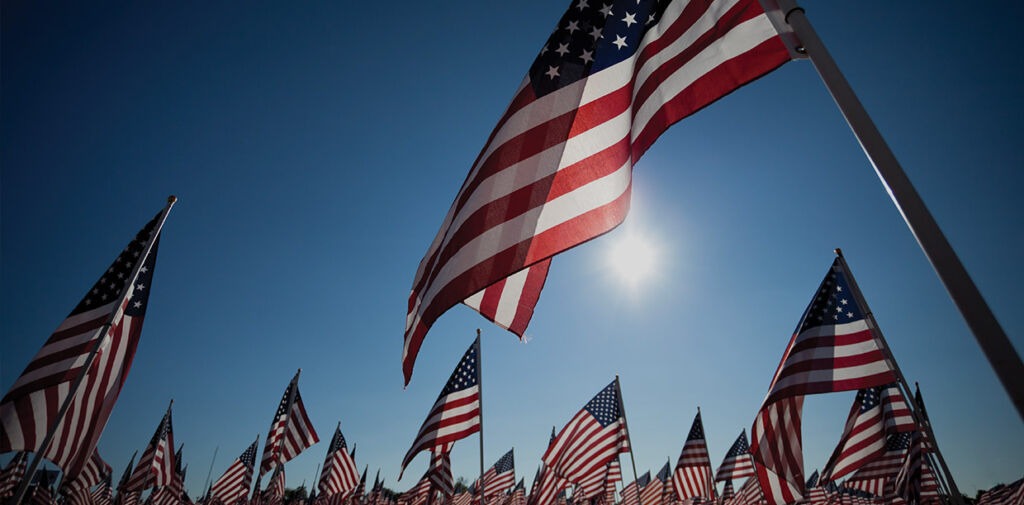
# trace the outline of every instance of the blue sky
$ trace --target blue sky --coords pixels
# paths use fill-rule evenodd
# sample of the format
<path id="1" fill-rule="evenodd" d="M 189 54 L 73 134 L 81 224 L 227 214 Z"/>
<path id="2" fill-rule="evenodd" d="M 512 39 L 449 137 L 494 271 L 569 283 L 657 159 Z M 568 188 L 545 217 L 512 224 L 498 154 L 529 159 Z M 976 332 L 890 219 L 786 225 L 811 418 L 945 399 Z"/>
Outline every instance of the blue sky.
<path id="1" fill-rule="evenodd" d="M 108 263 L 172 193 L 180 198 L 164 230 L 145 329 L 132 371 L 99 447 L 118 475 L 134 451 L 143 447 L 173 397 L 176 440 L 185 444 L 189 489 L 199 494 L 212 462 L 214 479 L 259 434 L 262 442 L 281 393 L 297 368 L 303 368 L 300 388 L 322 442 L 287 465 L 289 487 L 312 480 L 336 422 L 357 449 L 356 462 L 404 491 L 427 466 L 421 455 L 396 486 L 398 465 L 431 404 L 478 327 L 483 331 L 485 459 L 488 466 L 514 446 L 518 473 L 531 479 L 553 425 L 559 427 L 619 373 L 639 472 L 676 459 L 698 405 L 716 466 L 740 430 L 749 428 L 787 340 L 840 246 L 909 381 L 920 381 L 941 447 L 963 492 L 1017 479 L 1024 473 L 1024 426 L 809 62 L 792 62 L 671 128 L 635 167 L 633 210 L 622 228 L 556 258 L 525 345 L 464 307 L 451 309 L 428 334 L 409 388 L 402 390 L 400 358 L 406 299 L 416 267 L 475 157 L 564 7 L 561 1 L 509 3 L 170 3 L 158 5 L 10 3 L 3 5 L 0 140 L 0 334 L 0 389 L 5 390 Z M 807 13 L 1019 350 L 1024 347 L 1018 260 L 1024 243 L 1024 208 L 1018 195 L 1024 162 L 1019 146 L 1024 108 L 1019 4 L 962 12 L 962 3 L 820 2 L 806 2 Z M 853 398 L 853 392 L 808 398 L 803 419 L 806 473 L 827 461 Z M 645 234 L 658 249 L 658 273 L 632 288 L 611 273 L 605 257 L 625 233 Z M 475 437 L 453 449 L 454 474 L 475 477 L 479 456 Z"/>

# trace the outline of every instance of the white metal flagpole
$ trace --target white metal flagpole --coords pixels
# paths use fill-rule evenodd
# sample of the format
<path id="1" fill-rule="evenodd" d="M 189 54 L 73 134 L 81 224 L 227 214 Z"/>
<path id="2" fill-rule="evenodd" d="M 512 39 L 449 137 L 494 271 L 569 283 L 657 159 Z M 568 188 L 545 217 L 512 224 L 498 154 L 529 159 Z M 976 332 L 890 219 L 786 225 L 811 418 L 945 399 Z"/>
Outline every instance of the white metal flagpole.
<path id="1" fill-rule="evenodd" d="M 1024 364 L 978 289 L 892 152 L 806 17 L 803 9 L 793 0 L 763 0 L 763 2 L 777 1 L 786 22 L 802 45 L 802 50 L 811 61 L 841 111 L 888 193 L 959 310 L 1021 417 L 1024 418 Z"/>

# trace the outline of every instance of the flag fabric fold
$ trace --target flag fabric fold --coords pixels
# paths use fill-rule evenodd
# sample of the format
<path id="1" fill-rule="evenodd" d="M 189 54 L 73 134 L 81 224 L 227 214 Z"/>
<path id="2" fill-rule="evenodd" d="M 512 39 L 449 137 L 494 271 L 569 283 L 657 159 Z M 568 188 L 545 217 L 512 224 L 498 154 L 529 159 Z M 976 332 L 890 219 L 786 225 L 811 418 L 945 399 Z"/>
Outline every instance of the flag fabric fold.
<path id="1" fill-rule="evenodd" d="M 622 222 L 629 208 L 633 165 L 667 127 L 790 60 L 788 51 L 757 0 L 654 1 L 616 0 L 605 6 L 573 2 L 551 34 L 480 153 L 417 270 L 409 298 L 402 358 L 405 383 L 409 382 L 418 351 L 433 322 L 454 305 L 467 300 L 489 318 L 517 332 L 508 321 L 532 312 L 544 281 L 529 282 L 529 277 L 543 277 L 534 268 L 547 270 L 550 257 L 603 234 Z M 509 316 L 499 317 L 482 302 L 501 283 L 528 269 L 526 279 L 504 307 Z"/>

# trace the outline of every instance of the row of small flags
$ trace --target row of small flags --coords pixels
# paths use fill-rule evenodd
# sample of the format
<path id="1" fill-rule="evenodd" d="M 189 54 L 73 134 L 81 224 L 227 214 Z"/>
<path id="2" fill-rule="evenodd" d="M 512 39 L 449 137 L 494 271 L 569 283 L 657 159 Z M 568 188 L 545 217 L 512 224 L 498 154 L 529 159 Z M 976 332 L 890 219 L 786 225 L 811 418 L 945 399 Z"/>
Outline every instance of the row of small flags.
<path id="1" fill-rule="evenodd" d="M 755 495 L 750 503 L 785 504 L 809 500 L 818 494 L 803 476 L 800 422 L 803 395 L 858 390 L 839 444 L 817 480 L 828 484 L 846 476 L 843 488 L 918 503 L 939 495 L 935 490 L 953 483 L 936 480 L 932 454 L 937 452 L 920 399 L 913 410 L 904 397 L 905 382 L 840 253 L 798 324 L 752 427 L 752 443 L 748 446 L 744 430 L 713 480 L 699 410 L 675 469 L 655 476 L 679 500 L 716 500 L 714 482 L 754 476 L 736 492 L 737 499 Z M 0 402 L 0 452 L 18 452 L 16 469 L 29 451 L 46 457 L 63 470 L 62 496 L 75 505 L 90 503 L 92 492 L 109 482 L 110 469 L 97 454 L 95 444 L 102 426 L 68 431 L 51 407 L 63 401 L 85 418 L 104 418 L 110 411 L 96 407 L 116 397 L 119 387 L 106 387 L 111 377 L 123 379 L 131 356 L 113 359 L 101 350 L 118 347 L 133 352 L 140 334 L 162 224 L 173 201 L 138 233 L 53 335 Z M 618 376 L 552 437 L 527 500 L 530 505 L 551 505 L 565 489 L 573 488 L 573 496 L 611 503 L 620 470 L 610 467 L 620 454 L 631 452 Z M 464 354 L 433 405 L 402 462 L 399 478 L 418 452 L 430 452 L 431 465 L 408 497 L 410 502 L 437 494 L 447 500 L 453 496 L 450 453 L 455 442 L 480 431 L 480 334 Z M 318 441 L 298 388 L 299 371 L 288 385 L 276 410 L 258 467 L 257 490 L 264 475 L 273 470 L 269 493 L 256 498 L 271 503 L 279 500 L 284 464 Z M 175 451 L 170 405 L 138 462 L 119 487 L 127 494 L 117 505 L 135 503 L 142 491 L 153 489 L 149 499 L 157 505 L 171 505 L 182 499 L 185 468 Z M 317 487 L 321 501 L 349 495 L 363 482 L 338 424 Z M 234 504 L 248 497 L 254 471 L 258 436 L 207 492 L 210 503 Z M 71 395 L 65 386 L 74 369 L 59 373 L 45 366 L 69 338 L 84 339 L 83 359 L 67 361 L 84 373 L 86 388 Z M 487 478 L 514 466 L 510 450 L 476 486 L 486 500 L 514 486 L 514 472 L 496 484 Z M 641 480 L 625 487 L 626 505 L 661 505 L 653 494 L 645 500 Z M 40 447 L 45 437 L 35 429 L 48 424 L 58 428 L 49 447 Z M 55 400 L 39 406 L 27 396 L 40 393 Z M 52 375 L 44 380 L 37 380 L 44 369 Z M 37 473 L 30 464 L 26 473 Z"/>

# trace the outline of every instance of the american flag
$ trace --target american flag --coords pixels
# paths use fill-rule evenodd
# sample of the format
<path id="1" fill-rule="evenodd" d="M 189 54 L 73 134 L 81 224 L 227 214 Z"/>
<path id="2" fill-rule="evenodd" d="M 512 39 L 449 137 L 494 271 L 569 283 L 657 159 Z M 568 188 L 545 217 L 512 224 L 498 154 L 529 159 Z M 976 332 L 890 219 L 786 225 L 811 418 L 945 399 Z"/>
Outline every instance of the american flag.
<path id="1" fill-rule="evenodd" d="M 730 505 L 759 505 L 765 503 L 765 495 L 757 478 L 749 478 L 737 492 L 735 497 L 730 503 Z"/>
<path id="2" fill-rule="evenodd" d="M 844 482 L 844 488 L 858 490 L 877 495 L 884 494 L 886 483 L 898 474 L 904 463 L 911 441 L 911 433 L 904 432 L 888 436 L 885 452 L 879 457 L 859 469 Z"/>
<path id="3" fill-rule="evenodd" d="M 611 505 L 614 501 L 615 483 L 621 482 L 621 469 L 617 457 L 607 464 L 604 471 L 594 473 L 587 478 L 577 483 L 573 494 L 574 500 L 586 499 L 591 500 L 599 498 L 603 498 L 605 503 Z M 609 501 L 607 495 L 609 488 L 611 492 L 612 501 Z"/>
<path id="4" fill-rule="evenodd" d="M 307 414 L 298 388 L 299 370 L 289 384 L 284 393 L 274 416 L 268 433 L 261 460 L 260 471 L 261 476 L 278 465 L 282 465 L 319 441 L 318 436 Z"/>
<path id="5" fill-rule="evenodd" d="M 233 505 L 240 500 L 247 498 L 250 490 L 255 464 L 256 453 L 258 449 L 258 435 L 253 443 L 239 455 L 210 488 L 210 495 L 214 501 L 227 505 Z"/>
<path id="6" fill-rule="evenodd" d="M 508 505 L 526 505 L 525 490 L 525 483 L 523 478 L 521 478 L 514 488 L 510 496 L 509 500 Z"/>
<path id="7" fill-rule="evenodd" d="M 894 433 L 913 430 L 914 424 L 903 396 L 895 385 L 860 389 L 856 396 L 839 443 L 821 474 L 823 481 L 834 481 L 852 472 L 884 453 L 885 449 L 886 436 Z"/>
<path id="8" fill-rule="evenodd" d="M 480 394 L 478 369 L 479 347 L 479 335 L 459 362 L 434 404 L 416 436 L 415 440 L 403 459 L 399 476 L 400 480 L 406 467 L 420 451 L 432 449 L 437 446 L 449 444 L 480 431 Z"/>
<path id="9" fill-rule="evenodd" d="M 337 494 L 347 494 L 358 486 L 359 474 L 354 458 L 349 454 L 345 439 L 341 431 L 339 422 L 328 449 L 320 476 L 318 487 L 321 497 L 326 497 Z"/>
<path id="10" fill-rule="evenodd" d="M 90 497 L 92 505 L 111 505 L 112 501 L 112 488 L 111 475 L 108 474 L 101 485 L 94 489 Z"/>
<path id="11" fill-rule="evenodd" d="M 285 489 L 286 478 L 283 464 L 277 464 L 274 468 L 271 478 L 266 490 L 262 493 L 262 503 L 266 505 L 279 505 L 282 503 Z"/>
<path id="12" fill-rule="evenodd" d="M 634 481 L 624 487 L 622 493 L 622 505 L 640 505 L 640 495 L 641 491 L 646 485 L 650 483 L 650 471 L 646 472 Z"/>
<path id="13" fill-rule="evenodd" d="M 723 490 L 720 496 L 720 504 L 724 505 L 731 500 L 735 498 L 735 494 L 734 487 L 731 480 L 726 480 L 724 485 Z"/>
<path id="14" fill-rule="evenodd" d="M 523 338 L 534 311 L 547 276 L 551 260 L 549 258 L 500 280 L 481 291 L 463 300 L 465 304 L 499 326 Z"/>
<path id="15" fill-rule="evenodd" d="M 17 452 L 0 474 L 0 501 L 4 501 L 12 495 L 24 477 L 27 466 L 27 452 Z"/>
<path id="16" fill-rule="evenodd" d="M 671 469 L 669 462 L 666 462 L 662 468 L 648 484 L 642 488 L 640 496 L 641 503 L 644 505 L 662 505 L 662 498 L 665 490 L 670 483 Z"/>
<path id="17" fill-rule="evenodd" d="M 450 451 L 451 446 L 446 447 L 439 447 L 437 451 L 432 452 L 430 468 L 428 474 L 434 490 L 438 492 L 446 499 L 451 497 L 454 493 L 454 480 L 451 465 Z"/>
<path id="18" fill-rule="evenodd" d="M 819 471 L 815 470 L 808 479 L 806 483 L 808 505 L 825 505 L 828 500 L 828 494 L 825 488 L 819 485 L 820 477 Z"/>
<path id="19" fill-rule="evenodd" d="M 38 477 L 36 480 L 35 488 L 29 501 L 30 505 L 55 505 L 56 502 L 52 488 L 56 472 L 51 472 L 44 469 L 36 473 Z"/>
<path id="20" fill-rule="evenodd" d="M 93 454 L 75 479 L 62 479 L 59 493 L 67 497 L 67 501 L 73 505 L 90 505 L 91 499 L 91 488 L 109 479 L 112 469 L 99 455 L 98 450 L 94 450 Z"/>
<path id="21" fill-rule="evenodd" d="M 54 332 L 0 401 L 0 452 L 25 451 L 39 453 L 62 469 L 66 478 L 74 479 L 87 462 L 96 446 L 128 374 L 140 338 L 155 266 L 160 232 L 172 202 L 143 227 Z M 84 373 L 84 377 L 63 418 L 58 420 L 58 412 L 67 400 L 71 386 Z M 56 430 L 48 448 L 41 449 L 47 430 Z M 86 364 L 93 349 L 100 349 L 87 369 Z"/>
<path id="22" fill-rule="evenodd" d="M 174 445 L 171 412 L 172 401 L 154 434 L 139 460 L 129 481 L 127 488 L 129 492 L 141 492 L 151 487 L 164 486 L 170 483 L 175 469 Z"/>
<path id="23" fill-rule="evenodd" d="M 870 321 L 864 316 L 866 305 L 851 288 L 852 278 L 842 257 L 837 257 L 805 311 L 784 353 L 752 429 L 751 453 L 758 464 L 757 474 L 769 505 L 791 503 L 802 498 L 804 485 L 800 423 L 804 395 L 860 389 L 892 383 L 897 379 L 886 359 L 882 344 L 870 327 Z"/>
<path id="24" fill-rule="evenodd" d="M 484 487 L 484 498 L 506 491 L 515 484 L 515 474 L 513 448 L 511 449 L 494 463 L 485 473 L 483 477 Z"/>
<path id="25" fill-rule="evenodd" d="M 550 257 L 611 230 L 623 220 L 629 207 L 632 166 L 664 130 L 672 124 L 786 62 L 790 54 L 756 0 L 655 1 L 617 0 L 606 3 L 573 2 L 543 47 L 474 164 L 436 236 L 419 265 L 409 299 L 402 367 L 408 384 L 417 352 L 432 323 L 447 309 L 525 269 L 547 269 Z M 508 312 L 531 312 L 543 283 L 543 274 L 539 281 L 525 282 L 509 296 Z M 480 311 L 493 319 L 496 311 Z"/>
<path id="26" fill-rule="evenodd" d="M 672 483 L 676 496 L 681 500 L 697 497 L 707 500 L 712 500 L 716 497 L 713 483 L 711 463 L 708 451 L 700 413 L 698 410 L 676 465 L 672 478 Z"/>
<path id="27" fill-rule="evenodd" d="M 997 486 L 982 493 L 975 505 L 1018 505 L 1024 502 L 1024 477 L 1010 484 Z"/>
<path id="28" fill-rule="evenodd" d="M 183 447 L 180 447 L 175 455 L 175 470 L 169 482 L 165 485 L 155 490 L 150 497 L 150 501 L 152 505 L 178 505 L 183 502 L 182 498 L 184 493 L 184 483 L 187 467 L 182 467 L 182 451 Z"/>
<path id="29" fill-rule="evenodd" d="M 138 497 L 138 493 L 132 493 L 127 490 L 129 486 L 134 464 L 135 458 L 137 455 L 137 450 L 131 458 L 120 479 L 116 489 L 117 493 L 114 499 L 114 505 L 134 505 Z M 133 495 L 135 499 L 130 499 L 128 495 Z"/>
<path id="30" fill-rule="evenodd" d="M 568 480 L 545 468 L 541 472 L 540 483 L 535 485 L 536 493 L 529 505 L 552 505 L 556 500 L 557 495 L 568 487 L 570 483 Z"/>
<path id="31" fill-rule="evenodd" d="M 912 431 L 910 437 L 908 451 L 903 463 L 894 479 L 894 492 L 901 497 L 910 505 L 919 505 L 921 501 L 922 487 L 922 473 L 924 461 L 920 431 Z"/>
<path id="32" fill-rule="evenodd" d="M 365 503 L 365 497 L 366 477 L 368 469 L 368 464 L 364 469 L 357 485 L 353 491 L 348 496 L 350 505 L 361 505 Z"/>
<path id="33" fill-rule="evenodd" d="M 617 378 L 601 391 L 572 418 L 559 433 L 542 458 L 545 466 L 545 473 L 550 472 L 572 483 L 580 482 L 592 474 L 604 470 L 605 466 L 620 453 L 629 452 L 629 439 L 622 409 L 622 399 Z"/>
<path id="34" fill-rule="evenodd" d="M 755 475 L 753 461 L 749 451 L 749 446 L 744 429 L 730 448 L 718 469 L 715 476 L 715 481 L 729 481 L 751 476 Z"/>

